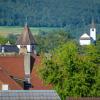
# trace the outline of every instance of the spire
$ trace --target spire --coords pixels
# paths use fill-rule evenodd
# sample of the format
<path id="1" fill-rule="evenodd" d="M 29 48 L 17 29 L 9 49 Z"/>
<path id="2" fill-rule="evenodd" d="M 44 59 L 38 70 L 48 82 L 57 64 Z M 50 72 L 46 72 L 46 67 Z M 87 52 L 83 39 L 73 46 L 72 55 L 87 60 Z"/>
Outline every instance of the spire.
<path id="1" fill-rule="evenodd" d="M 28 20 L 26 16 L 26 19 L 25 26 L 29 25 L 27 24 L 27 20 Z"/>
<path id="2" fill-rule="evenodd" d="M 30 45 L 35 44 L 35 41 L 31 32 L 27 24 L 27 19 L 26 17 L 26 21 L 23 32 L 22 33 L 17 40 L 16 44 L 19 45 Z"/>
<path id="3" fill-rule="evenodd" d="M 95 28 L 95 25 L 94 18 L 92 18 L 91 27 L 91 28 Z"/>
<path id="4" fill-rule="evenodd" d="M 85 26 L 86 28 L 85 20 L 86 19 L 82 18 L 83 28 L 84 34 L 86 31 Z"/>

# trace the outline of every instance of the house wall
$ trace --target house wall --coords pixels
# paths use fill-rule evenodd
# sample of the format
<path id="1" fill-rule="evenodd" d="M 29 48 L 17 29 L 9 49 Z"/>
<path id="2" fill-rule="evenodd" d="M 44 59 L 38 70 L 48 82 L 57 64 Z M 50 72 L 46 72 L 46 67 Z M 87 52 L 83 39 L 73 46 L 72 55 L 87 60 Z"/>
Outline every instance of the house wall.
<path id="1" fill-rule="evenodd" d="M 91 44 L 91 40 L 80 40 L 79 43 L 80 41 L 80 45 L 90 45 Z"/>
<path id="2" fill-rule="evenodd" d="M 27 45 L 27 52 L 32 52 L 32 46 L 31 45 Z"/>
<path id="3" fill-rule="evenodd" d="M 0 79 L 0 90 L 2 90 L 2 85 L 3 83 Z"/>
<path id="4" fill-rule="evenodd" d="M 27 52 L 32 52 L 33 50 L 32 51 L 33 47 L 32 45 L 26 45 L 27 47 Z M 19 45 L 16 46 L 20 49 L 21 46 Z"/>

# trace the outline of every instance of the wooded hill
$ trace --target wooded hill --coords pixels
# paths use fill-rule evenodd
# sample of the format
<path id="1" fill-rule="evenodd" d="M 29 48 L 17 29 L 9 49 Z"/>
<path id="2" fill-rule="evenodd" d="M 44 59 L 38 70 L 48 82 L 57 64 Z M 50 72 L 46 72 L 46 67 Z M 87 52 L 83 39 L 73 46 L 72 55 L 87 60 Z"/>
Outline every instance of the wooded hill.
<path id="1" fill-rule="evenodd" d="M 69 25 L 77 25 L 82 26 L 83 22 L 82 22 L 84 18 L 85 25 L 86 24 L 90 24 L 90 22 L 93 14 L 97 23 L 100 23 L 100 19 L 99 15 L 100 13 L 100 9 L 99 4 L 100 6 L 100 1 L 98 0 L 64 0 L 0 0 L 0 25 L 17 25 L 17 26 L 21 25 L 25 22 L 25 18 L 28 17 L 28 23 L 32 26 L 36 26 L 41 27 L 39 26 L 59 27 Z"/>
<path id="2" fill-rule="evenodd" d="M 3 26 L 23 26 L 23 25 L 25 22 L 26 16 L 28 19 L 28 23 L 30 26 L 37 27 L 65 27 L 67 30 L 68 31 L 72 33 L 77 33 L 77 29 L 79 33 L 83 32 L 85 25 L 86 27 L 90 25 L 92 17 L 94 17 L 96 24 L 99 24 L 100 22 L 100 16 L 99 18 L 100 13 L 100 9 L 99 4 L 100 6 L 100 1 L 98 0 L 0 0 L 0 25 Z M 72 32 L 73 31 L 75 32 Z"/>

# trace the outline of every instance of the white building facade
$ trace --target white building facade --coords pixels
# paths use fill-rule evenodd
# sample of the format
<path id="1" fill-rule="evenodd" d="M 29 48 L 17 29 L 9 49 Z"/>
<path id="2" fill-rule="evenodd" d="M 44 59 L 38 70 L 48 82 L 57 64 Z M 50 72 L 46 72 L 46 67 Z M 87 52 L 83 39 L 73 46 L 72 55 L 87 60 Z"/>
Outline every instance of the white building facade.
<path id="1" fill-rule="evenodd" d="M 91 40 L 90 36 L 86 33 L 84 33 L 80 38 L 79 42 L 81 46 L 82 45 L 90 45 L 91 44 Z"/>

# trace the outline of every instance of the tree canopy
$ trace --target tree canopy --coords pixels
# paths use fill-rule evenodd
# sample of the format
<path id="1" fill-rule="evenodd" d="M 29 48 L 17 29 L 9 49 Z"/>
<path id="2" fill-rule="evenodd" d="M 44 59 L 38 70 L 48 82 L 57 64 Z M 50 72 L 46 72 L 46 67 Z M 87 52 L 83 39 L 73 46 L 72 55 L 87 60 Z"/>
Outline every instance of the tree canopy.
<path id="1" fill-rule="evenodd" d="M 83 50 L 80 54 L 79 50 L 80 50 L 78 46 L 74 43 L 76 42 L 68 42 L 60 46 L 52 52 L 51 53 L 51 58 L 46 57 L 43 55 L 42 54 L 42 58 L 44 58 L 42 62 L 42 66 L 40 70 L 40 73 L 42 77 L 47 84 L 52 84 L 53 88 L 58 92 L 62 99 L 63 100 L 68 96 L 80 97 L 84 97 L 89 96 L 87 97 L 94 96 L 100 96 L 100 63 L 99 59 L 97 64 L 97 58 L 100 57 L 100 52 L 99 55 L 95 46 L 86 46 L 87 49 L 80 49 Z"/>

